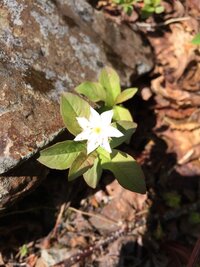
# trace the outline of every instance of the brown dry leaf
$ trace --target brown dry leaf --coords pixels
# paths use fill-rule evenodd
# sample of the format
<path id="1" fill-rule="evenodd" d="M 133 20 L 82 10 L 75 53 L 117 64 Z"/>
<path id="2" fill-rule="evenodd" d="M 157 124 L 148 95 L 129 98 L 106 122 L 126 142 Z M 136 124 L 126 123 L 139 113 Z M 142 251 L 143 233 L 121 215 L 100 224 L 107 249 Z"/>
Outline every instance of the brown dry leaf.
<path id="1" fill-rule="evenodd" d="M 152 81 L 151 88 L 156 95 L 155 99 L 157 103 L 156 106 L 157 124 L 156 128 L 159 129 L 167 125 L 167 129 L 161 132 L 157 131 L 158 136 L 162 137 L 166 142 L 168 146 L 168 152 L 172 152 L 177 154 L 177 170 L 183 174 L 192 175 L 200 173 L 200 114 L 199 110 L 200 104 L 199 86 L 200 82 L 200 59 L 198 53 L 197 54 L 198 47 L 190 43 L 199 26 L 198 21 L 191 17 L 190 20 L 179 23 L 175 23 L 170 25 L 171 32 L 165 33 L 162 38 L 149 38 L 155 49 L 156 55 L 158 59 L 156 70 L 156 72 L 161 75 Z"/>
<path id="2" fill-rule="evenodd" d="M 177 0 L 175 1 L 173 1 L 173 16 L 176 17 L 183 17 L 185 13 L 185 8 L 183 4 L 182 5 L 181 1 Z"/>
<path id="3" fill-rule="evenodd" d="M 86 238 L 83 237 L 85 236 L 76 236 L 72 238 L 71 237 L 70 243 L 70 247 L 75 248 L 80 246 L 81 247 L 86 247 L 88 244 Z"/>
<path id="4" fill-rule="evenodd" d="M 37 261 L 38 261 L 38 256 L 35 254 L 30 254 L 26 260 L 26 264 L 31 267 L 34 267 L 35 266 Z"/>
<path id="5" fill-rule="evenodd" d="M 195 16 L 199 16 L 200 14 L 200 1 L 198 0 L 190 0 L 189 2 L 188 0 L 188 5 L 191 10 L 189 11 Z"/>
<path id="6" fill-rule="evenodd" d="M 162 38 L 157 38 L 151 37 L 149 38 L 151 43 L 155 49 L 156 56 L 159 62 L 162 66 L 161 70 L 166 80 L 171 81 L 177 81 L 181 76 L 190 62 L 194 60 L 195 56 L 194 52 L 197 47 L 190 43 L 194 36 L 194 23 L 198 29 L 198 23 L 195 19 L 191 18 L 190 21 L 186 21 L 179 23 L 170 24 L 170 28 L 171 32 L 166 32 Z M 194 22 L 191 27 L 191 21 Z"/>
<path id="7" fill-rule="evenodd" d="M 192 131 L 187 130 L 185 131 L 181 131 L 178 129 L 173 129 L 169 128 L 169 129 L 160 135 L 167 143 L 168 145 L 168 151 L 170 152 L 175 151 L 177 156 L 177 170 L 183 175 L 199 175 L 200 173 L 200 137 L 199 139 L 200 133 L 200 128 L 197 129 Z M 184 123 L 182 126 L 184 127 Z"/>
<path id="8" fill-rule="evenodd" d="M 76 231 L 79 233 L 86 231 L 89 231 L 87 230 L 91 231 L 92 229 L 92 228 L 88 221 L 81 213 L 77 213 L 76 216 Z"/>
<path id="9" fill-rule="evenodd" d="M 126 221 L 133 221 L 135 217 L 136 213 L 144 209 L 147 196 L 132 192 L 128 190 L 123 189 L 118 183 L 115 179 L 111 184 L 107 185 L 106 189 L 111 196 L 112 194 L 112 198 L 108 204 L 104 206 L 101 212 L 101 216 L 102 215 L 106 218 L 110 219 L 119 223 L 121 222 L 122 223 Z M 109 231 L 119 228 L 116 224 L 112 224 L 112 222 L 107 222 L 95 217 L 90 219 L 91 223 L 97 228 L 100 230 Z"/>
<path id="10" fill-rule="evenodd" d="M 36 261 L 35 267 L 48 267 L 47 263 L 41 258 L 37 258 L 39 259 Z"/>
<path id="11" fill-rule="evenodd" d="M 113 197 L 113 196 L 116 197 L 121 194 L 121 187 L 120 187 L 118 182 L 116 181 L 118 180 L 114 180 L 114 181 L 106 186 L 106 190 L 109 195 Z"/>

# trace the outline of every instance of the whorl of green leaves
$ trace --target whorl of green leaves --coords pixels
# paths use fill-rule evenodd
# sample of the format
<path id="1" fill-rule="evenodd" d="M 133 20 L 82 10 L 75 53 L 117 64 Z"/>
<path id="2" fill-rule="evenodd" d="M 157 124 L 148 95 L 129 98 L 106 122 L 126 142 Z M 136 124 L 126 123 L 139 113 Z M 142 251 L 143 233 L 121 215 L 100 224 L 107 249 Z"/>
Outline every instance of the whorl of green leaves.
<path id="1" fill-rule="evenodd" d="M 71 181 L 82 175 L 86 183 L 94 189 L 97 185 L 104 169 L 112 172 L 119 183 L 125 188 L 135 192 L 142 193 L 146 192 L 144 177 L 142 170 L 133 157 L 125 153 L 115 149 L 118 146 L 124 142 L 129 143 L 132 135 L 137 127 L 136 123 L 134 123 L 129 110 L 122 106 L 122 103 L 132 98 L 137 93 L 137 88 L 129 88 L 122 91 L 121 89 L 119 76 L 112 68 L 106 67 L 100 73 L 98 82 L 91 82 L 87 81 L 82 83 L 74 89 L 79 94 L 85 97 L 91 102 L 96 102 L 100 107 L 99 112 L 112 109 L 114 113 L 112 126 L 120 130 L 124 135 L 118 138 L 112 138 L 110 142 L 112 153 L 110 154 L 100 147 L 95 151 L 87 155 L 86 146 L 86 141 L 78 142 L 71 140 L 58 143 L 41 151 L 38 161 L 50 168 L 62 170 L 69 168 L 68 180 Z M 82 97 L 73 93 L 66 92 L 61 97 L 60 110 L 63 121 L 67 130 L 75 136 L 81 132 L 82 130 L 77 122 L 77 117 L 82 117 L 89 118 L 90 112 L 90 104 Z"/>

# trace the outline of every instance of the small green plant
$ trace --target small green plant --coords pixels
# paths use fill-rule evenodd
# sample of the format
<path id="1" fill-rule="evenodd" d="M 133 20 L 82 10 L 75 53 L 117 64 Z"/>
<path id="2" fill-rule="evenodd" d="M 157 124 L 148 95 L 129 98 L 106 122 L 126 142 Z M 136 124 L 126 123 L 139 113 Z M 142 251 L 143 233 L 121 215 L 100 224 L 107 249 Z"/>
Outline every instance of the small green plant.
<path id="1" fill-rule="evenodd" d="M 142 9 L 142 17 L 145 18 L 149 17 L 150 16 L 154 13 L 159 14 L 163 12 L 164 12 L 164 6 L 161 5 L 161 0 L 144 0 L 144 5 Z"/>
<path id="2" fill-rule="evenodd" d="M 200 33 L 199 33 L 195 35 L 191 42 L 192 44 L 196 45 L 200 45 Z"/>
<path id="3" fill-rule="evenodd" d="M 195 224 L 199 224 L 200 222 L 200 213 L 196 212 L 191 212 L 189 216 L 189 222 L 194 225 Z"/>
<path id="4" fill-rule="evenodd" d="M 137 0 L 113 0 L 114 3 L 120 6 L 123 10 L 123 11 L 129 15 L 131 15 L 131 14 L 133 10 L 133 4 L 139 1 Z"/>
<path id="5" fill-rule="evenodd" d="M 143 173 L 140 166 L 136 162 L 133 157 L 115 148 L 124 142 L 129 143 L 131 137 L 135 130 L 137 125 L 133 121 L 132 117 L 128 109 L 121 104 L 134 96 L 137 90 L 136 88 L 131 88 L 121 91 L 119 75 L 113 69 L 106 67 L 101 72 L 99 78 L 99 82 L 84 82 L 75 88 L 76 94 L 67 92 L 62 95 L 61 100 L 60 108 L 63 121 L 68 131 L 75 136 L 74 140 L 69 140 L 58 143 L 41 151 L 38 161 L 50 168 L 62 170 L 69 168 L 68 180 L 71 181 L 82 175 L 86 183 L 94 189 L 97 185 L 104 169 L 112 172 L 118 181 L 124 188 L 140 193 L 145 193 L 145 185 Z M 93 106 L 98 106 L 97 110 L 93 109 L 89 104 L 80 94 L 87 98 L 90 102 L 94 102 Z"/>
<path id="6" fill-rule="evenodd" d="M 28 252 L 28 248 L 26 244 L 24 244 L 24 245 L 20 247 L 19 253 L 20 259 L 25 258 L 23 257 L 27 256 Z"/>
<path id="7" fill-rule="evenodd" d="M 175 191 L 171 191 L 173 192 L 168 192 L 163 195 L 165 202 L 168 207 L 175 208 L 179 208 L 181 203 L 181 196 Z"/>
<path id="8" fill-rule="evenodd" d="M 158 14 L 162 13 L 164 11 L 164 7 L 165 6 L 161 5 L 161 0 L 112 0 L 115 4 L 119 5 L 123 10 L 123 11 L 129 15 L 131 15 L 132 12 L 136 3 L 140 3 L 142 7 L 141 12 L 142 18 L 147 18 L 153 14 L 155 13 Z"/>

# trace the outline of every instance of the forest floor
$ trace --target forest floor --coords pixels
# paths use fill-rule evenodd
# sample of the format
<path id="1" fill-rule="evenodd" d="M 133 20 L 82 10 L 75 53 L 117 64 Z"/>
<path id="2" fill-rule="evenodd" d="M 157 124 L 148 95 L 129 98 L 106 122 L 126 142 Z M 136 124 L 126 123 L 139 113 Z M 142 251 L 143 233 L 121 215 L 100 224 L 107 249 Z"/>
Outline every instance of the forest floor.
<path id="1" fill-rule="evenodd" d="M 57 266 L 140 267 L 160 267 L 199 266 L 194 263 L 198 256 L 200 232 L 200 100 L 200 54 L 199 46 L 195 46 L 191 42 L 196 33 L 200 32 L 200 4 L 199 0 L 183 1 L 164 1 L 165 13 L 158 15 L 154 15 L 145 20 L 141 20 L 137 10 L 130 16 L 125 15 L 118 7 L 112 5 L 110 1 L 91 1 L 94 5 L 117 23 L 125 23 L 141 32 L 152 46 L 155 56 L 155 66 L 152 72 L 136 81 L 133 85 L 139 87 L 139 92 L 134 99 L 126 103 L 138 127 L 132 138 L 130 145 L 124 145 L 120 148 L 133 156 L 142 165 L 148 190 L 146 196 L 130 192 L 120 187 L 111 174 L 105 172 L 97 189 L 93 190 L 87 187 L 81 178 L 69 184 L 66 177 L 66 172 L 52 170 L 44 181 L 34 192 L 0 215 L 0 266 L 27 266 L 34 267 Z M 190 255 L 195 247 L 196 252 Z"/>

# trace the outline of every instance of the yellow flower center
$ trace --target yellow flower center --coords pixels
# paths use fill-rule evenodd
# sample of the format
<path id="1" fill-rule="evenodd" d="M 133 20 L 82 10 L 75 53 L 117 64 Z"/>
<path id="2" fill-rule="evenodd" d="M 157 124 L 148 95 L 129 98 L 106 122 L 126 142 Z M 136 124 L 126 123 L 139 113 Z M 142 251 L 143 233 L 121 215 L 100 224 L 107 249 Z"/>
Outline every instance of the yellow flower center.
<path id="1" fill-rule="evenodd" d="M 99 134 L 101 133 L 102 129 L 99 127 L 95 127 L 93 130 L 94 133 Z"/>

